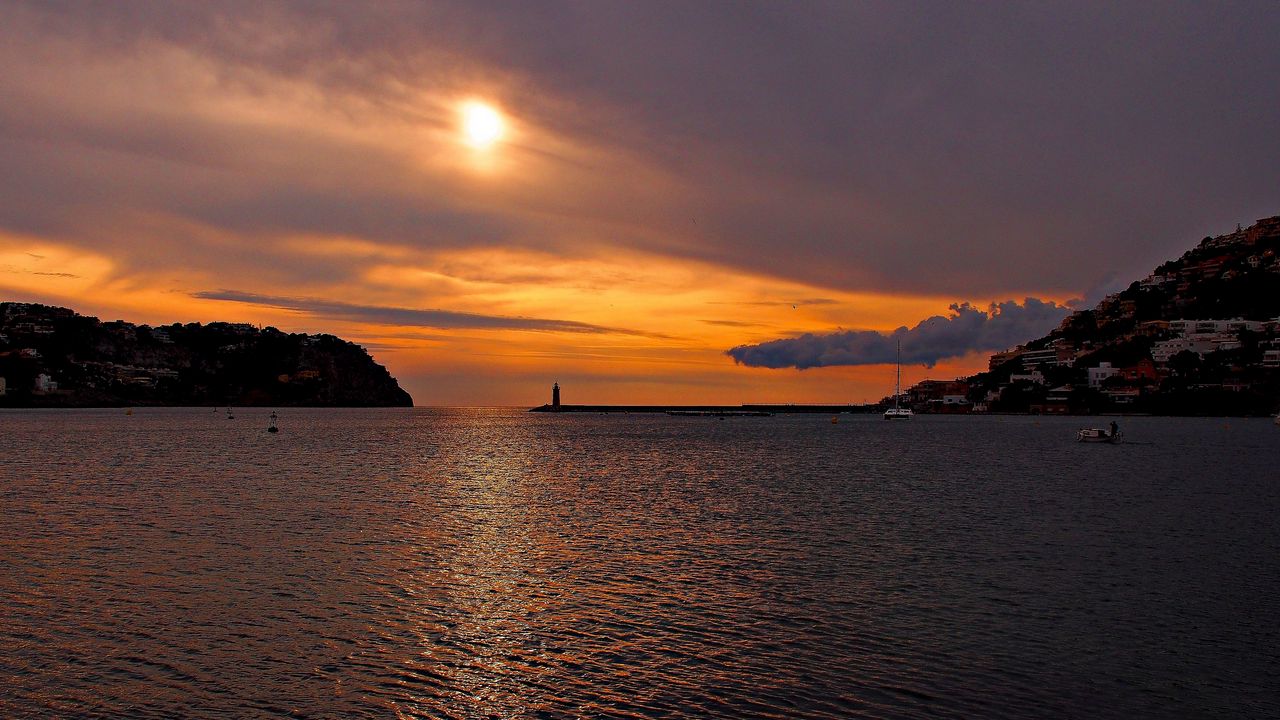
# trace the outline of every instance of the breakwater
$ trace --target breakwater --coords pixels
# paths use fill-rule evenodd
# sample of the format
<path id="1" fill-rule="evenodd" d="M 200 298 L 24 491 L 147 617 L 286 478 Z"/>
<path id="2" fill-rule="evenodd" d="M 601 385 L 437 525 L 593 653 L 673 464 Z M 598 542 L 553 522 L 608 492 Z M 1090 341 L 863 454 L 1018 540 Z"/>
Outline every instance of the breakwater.
<path id="1" fill-rule="evenodd" d="M 881 412 L 882 408 L 876 405 L 830 404 L 753 404 L 732 406 L 710 405 L 558 405 L 546 404 L 528 410 L 532 412 L 563 413 L 668 413 L 722 415 L 797 414 L 812 413 L 816 414 L 871 413 Z"/>

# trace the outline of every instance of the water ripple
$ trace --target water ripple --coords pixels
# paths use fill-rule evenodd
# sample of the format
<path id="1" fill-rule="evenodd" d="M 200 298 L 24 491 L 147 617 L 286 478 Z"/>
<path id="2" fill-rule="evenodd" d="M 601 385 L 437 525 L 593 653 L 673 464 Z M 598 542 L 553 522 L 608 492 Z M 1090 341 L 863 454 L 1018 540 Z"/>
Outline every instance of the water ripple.
<path id="1" fill-rule="evenodd" d="M 901 426 L 858 417 L 836 425 L 805 417 L 711 419 L 656 416 L 537 416 L 509 410 L 288 411 L 279 435 L 267 435 L 265 412 L 241 411 L 236 421 L 198 410 L 0 412 L 0 643 L 0 714 L 7 717 L 612 718 L 709 717 L 1260 717 L 1280 715 L 1277 570 L 1280 444 L 1268 422 L 1149 419 L 1126 420 L 1126 434 L 1150 445 L 1078 446 L 1070 419 L 922 417 Z"/>

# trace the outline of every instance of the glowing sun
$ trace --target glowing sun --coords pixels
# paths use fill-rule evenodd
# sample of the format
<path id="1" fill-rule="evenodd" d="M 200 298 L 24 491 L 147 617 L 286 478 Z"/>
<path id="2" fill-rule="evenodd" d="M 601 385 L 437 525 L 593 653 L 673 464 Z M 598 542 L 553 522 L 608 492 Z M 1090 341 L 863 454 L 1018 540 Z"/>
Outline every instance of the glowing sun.
<path id="1" fill-rule="evenodd" d="M 476 149 L 487 149 L 491 147 L 503 137 L 505 130 L 505 123 L 500 113 L 490 105 L 473 101 L 463 105 L 461 109 L 461 127 L 465 143 Z"/>

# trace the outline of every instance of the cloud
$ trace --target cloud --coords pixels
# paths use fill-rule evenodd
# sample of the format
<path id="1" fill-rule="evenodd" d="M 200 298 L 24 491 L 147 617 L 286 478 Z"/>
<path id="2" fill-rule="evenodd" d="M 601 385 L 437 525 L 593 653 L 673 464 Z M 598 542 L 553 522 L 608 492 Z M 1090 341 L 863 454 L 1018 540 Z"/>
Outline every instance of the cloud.
<path id="1" fill-rule="evenodd" d="M 721 319 L 702 319 L 701 322 L 713 325 L 731 327 L 758 327 L 759 323 Z"/>
<path id="2" fill-rule="evenodd" d="M 216 291 L 201 291 L 190 294 L 197 299 L 228 301 L 276 308 L 322 316 L 357 320 L 385 325 L 422 327 L 442 329 L 495 329 L 602 334 L 647 335 L 636 331 L 565 320 L 490 315 L 434 309 L 419 309 L 355 304 L 311 298 L 296 298 L 272 296 L 223 289 Z"/>
<path id="3" fill-rule="evenodd" d="M 736 301 L 730 302 L 714 301 L 707 304 L 718 305 L 749 306 L 770 307 L 830 305 L 835 305 L 841 302 L 830 298 L 807 298 L 796 300 L 756 301 Z"/>
<path id="4" fill-rule="evenodd" d="M 819 367 L 894 363 L 900 340 L 903 362 L 931 367 L 941 360 L 958 357 L 974 351 L 996 351 L 1039 337 L 1054 327 L 1071 312 L 1069 307 L 1029 297 L 1021 305 L 1013 300 L 992 304 L 985 310 L 967 303 L 951 304 L 952 315 L 929 317 L 912 328 L 901 327 L 889 334 L 872 331 L 846 331 L 827 334 L 807 334 L 794 338 L 779 339 L 753 345 L 741 345 L 726 352 L 736 363 L 753 367 L 805 369 Z"/>
<path id="5" fill-rule="evenodd" d="M 801 10 L 774 4 L 459 3 L 252 3 L 228 0 L 212 3 L 6 3 L 1 10 L 0 142 L 7 172 L 0 175 L 0 226 L 76 240 L 126 265 L 148 259 L 130 244 L 140 228 L 126 227 L 104 240 L 101 220 L 122 208 L 150 215 L 168 213 L 248 236 L 326 232 L 426 248 L 524 245 L 559 254 L 623 246 L 710 262 L 831 288 L 993 297 L 1021 287 L 1066 294 L 1097 282 L 1099 256 L 1128 278 L 1177 253 L 1200 236 L 1274 211 L 1280 113 L 1273 79 L 1280 70 L 1280 13 L 1246 5 L 1106 6 L 1075 3 L 941 7 L 898 2 L 808 4 Z M 472 185 L 432 138 L 448 128 L 447 98 L 476 92 L 499 100 L 527 135 L 509 148 L 520 172 Z"/>

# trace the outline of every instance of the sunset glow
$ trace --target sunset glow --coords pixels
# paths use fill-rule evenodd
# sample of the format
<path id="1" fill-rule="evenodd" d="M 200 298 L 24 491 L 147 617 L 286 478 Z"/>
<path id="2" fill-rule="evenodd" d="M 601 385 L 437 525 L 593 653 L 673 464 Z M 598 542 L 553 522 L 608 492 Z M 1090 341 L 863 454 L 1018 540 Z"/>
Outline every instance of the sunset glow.
<path id="1" fill-rule="evenodd" d="M 0 446 L 0 718 L 28 718 L 770 718 L 1276 717 L 1275 557 L 1280 484 L 1280 2 L 1199 2 L 602 1 L 6 0 L 0 3 Z"/>
<path id="2" fill-rule="evenodd" d="M 554 378 L 579 401 L 658 402 L 674 396 L 704 402 L 877 400 L 892 388 L 892 366 L 841 350 L 769 368 L 736 361 L 730 350 L 808 334 L 819 341 L 845 331 L 893 332 L 968 307 L 1035 300 L 1025 328 L 1031 338 L 1058 323 L 1071 299 L 1095 300 L 1175 253 L 1188 237 L 1268 214 L 1267 182 L 1226 159 L 1243 153 L 1201 154 L 1204 166 L 1145 147 L 1193 147 L 1218 129 L 1239 143 L 1269 142 L 1267 115 L 1209 129 L 1186 95 L 1223 84 L 1190 66 L 1177 83 L 1142 87 L 1165 108 L 1188 108 L 1183 118 L 1123 140 L 1108 97 L 1124 94 L 1070 76 L 1048 90 L 1019 76 L 991 86 L 982 104 L 934 81 L 974 67 L 1024 67 L 995 28 L 962 46 L 989 59 L 921 56 L 891 80 L 862 71 L 822 72 L 798 85 L 753 53 L 707 59 L 696 23 L 634 22 L 594 8 L 588 45 L 492 19 L 483 38 L 426 11 L 379 9 L 377 23 L 410 30 L 394 37 L 338 36 L 323 28 L 360 26 L 358 10 L 339 7 L 323 22 L 308 11 L 246 12 L 233 23 L 193 5 L 176 27 L 209 27 L 209 37 L 196 43 L 161 17 L 61 14 L 22 4 L 4 11 L 0 48 L 5 184 L 0 212 L 0 297 L 51 303 L 107 318 L 153 323 L 224 320 L 272 324 L 289 331 L 331 332 L 367 346 L 421 404 L 530 404 L 543 401 Z M 904 367 L 908 379 L 977 372 L 997 341 L 969 334 L 940 347 L 936 367 Z M 840 41 L 847 57 L 814 63 L 813 68 L 891 67 L 874 44 Z M 770 47 L 770 22 L 741 28 L 743 47 Z M 803 31 L 864 27 L 831 7 L 831 17 Z M 1186 179 L 1196 190 L 1143 192 Z M 1077 107 L 1085 122 L 1062 122 L 1062 107 Z M 1073 138 L 1046 146 L 1043 131 Z M 671 49 L 662 61 L 640 47 Z M 827 45 L 804 43 L 805 52 L 831 52 Z M 1010 97 L 1025 115 L 1010 120 Z"/>

